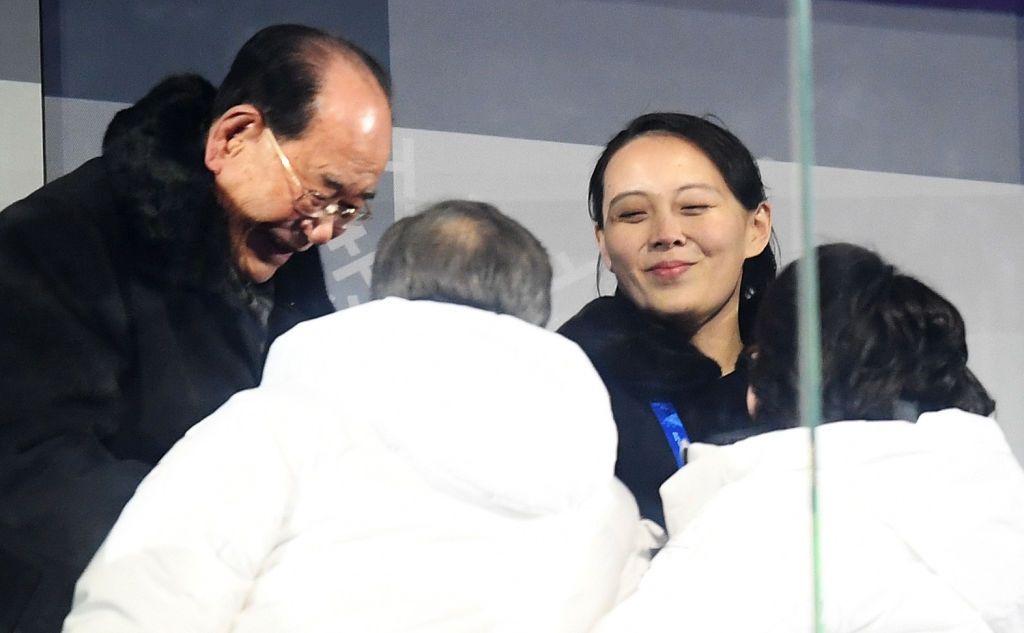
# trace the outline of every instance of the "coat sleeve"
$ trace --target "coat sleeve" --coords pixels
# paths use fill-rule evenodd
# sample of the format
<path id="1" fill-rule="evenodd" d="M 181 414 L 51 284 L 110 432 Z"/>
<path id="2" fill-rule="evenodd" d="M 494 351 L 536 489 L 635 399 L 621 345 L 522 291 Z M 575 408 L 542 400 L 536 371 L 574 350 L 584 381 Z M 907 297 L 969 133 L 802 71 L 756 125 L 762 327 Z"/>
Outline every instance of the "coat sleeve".
<path id="1" fill-rule="evenodd" d="M 271 426 L 279 408 L 287 416 L 287 407 L 277 407 L 263 389 L 238 394 L 212 415 L 191 429 L 142 483 L 76 586 L 74 606 L 65 623 L 65 632 L 203 632 L 228 631 L 277 541 L 286 520 L 295 478 Z"/>
<path id="2" fill-rule="evenodd" d="M 122 380 L 125 369 L 126 320 L 103 237 L 95 226 L 58 211 L 67 207 L 39 194 L 0 213 L 0 560 L 17 561 L 14 568 L 0 571 L 14 587 L 0 595 L 0 620 L 18 620 L 23 609 L 38 609 L 31 619 L 57 623 L 69 607 L 73 583 L 108 531 L 123 506 L 149 468 L 148 464 L 117 458 L 105 444 L 126 408 Z"/>

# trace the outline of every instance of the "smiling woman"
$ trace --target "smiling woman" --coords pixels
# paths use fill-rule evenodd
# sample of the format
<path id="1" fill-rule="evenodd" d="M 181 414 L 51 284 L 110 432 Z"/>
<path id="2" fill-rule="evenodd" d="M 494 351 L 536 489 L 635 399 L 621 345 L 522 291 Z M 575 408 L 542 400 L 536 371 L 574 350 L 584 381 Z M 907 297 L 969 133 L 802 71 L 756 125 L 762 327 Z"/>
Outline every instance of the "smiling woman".
<path id="1" fill-rule="evenodd" d="M 617 475 L 633 492 L 644 516 L 663 523 L 658 487 L 685 461 L 685 446 L 692 441 L 727 443 L 757 432 L 746 411 L 747 369 L 741 357 L 765 285 L 774 277 L 777 263 L 770 247 L 771 213 L 757 165 L 749 151 L 734 135 L 704 118 L 679 113 L 653 113 L 639 116 L 609 142 L 596 165 L 590 181 L 590 212 L 603 262 L 615 276 L 618 288 L 614 296 L 595 299 L 559 330 L 583 347 L 608 386 L 619 432 Z"/>

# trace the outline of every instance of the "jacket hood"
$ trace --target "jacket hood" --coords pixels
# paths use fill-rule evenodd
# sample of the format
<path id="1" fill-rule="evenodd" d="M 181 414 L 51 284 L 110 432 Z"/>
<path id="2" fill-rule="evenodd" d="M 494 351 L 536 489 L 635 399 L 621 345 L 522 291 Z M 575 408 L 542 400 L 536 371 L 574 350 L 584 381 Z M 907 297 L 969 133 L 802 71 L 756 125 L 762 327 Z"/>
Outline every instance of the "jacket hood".
<path id="1" fill-rule="evenodd" d="M 584 353 L 570 340 L 513 317 L 459 305 L 387 298 L 301 324 L 278 339 L 271 348 L 260 388 L 308 401 L 311 394 L 331 394 L 316 410 L 324 423 L 369 425 L 384 444 L 408 460 L 433 485 L 501 511 L 534 514 L 553 512 L 578 503 L 612 480 L 617 438 L 605 387 Z"/>
<path id="2" fill-rule="evenodd" d="M 204 165 L 205 139 L 216 88 L 198 75 L 179 75 L 166 78 L 134 105 L 117 113 L 108 127 L 103 140 L 103 159 L 120 202 L 121 222 L 138 254 L 137 261 L 148 276 L 179 282 L 207 282 L 212 277 L 223 277 L 226 265 L 230 270 L 225 215 L 216 201 L 212 175 Z"/>

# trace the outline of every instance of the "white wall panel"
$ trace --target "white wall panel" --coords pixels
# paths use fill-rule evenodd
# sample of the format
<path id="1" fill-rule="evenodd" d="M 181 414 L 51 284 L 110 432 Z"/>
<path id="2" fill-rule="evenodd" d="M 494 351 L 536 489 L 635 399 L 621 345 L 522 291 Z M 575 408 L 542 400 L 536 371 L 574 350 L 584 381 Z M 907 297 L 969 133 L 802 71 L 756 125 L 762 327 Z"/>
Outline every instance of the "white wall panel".
<path id="1" fill-rule="evenodd" d="M 1024 459 L 1024 391 L 1020 386 L 1019 370 L 1024 354 L 1024 313 L 1019 308 L 1019 294 L 1024 285 L 1024 250 L 1018 246 L 1024 235 L 1024 187 L 1017 185 L 833 168 L 816 168 L 818 241 L 852 241 L 878 250 L 883 256 L 944 294 L 961 310 L 967 324 L 972 367 L 997 400 L 999 417 L 1019 458 Z M 493 203 L 535 233 L 547 247 L 555 266 L 552 327 L 556 327 L 596 295 L 593 277 L 598 254 L 586 208 L 586 190 L 589 174 L 601 148 L 594 146 L 399 128 L 395 133 L 393 160 L 396 218 L 403 217 L 432 202 L 449 197 L 464 197 Z M 795 166 L 791 163 L 763 160 L 760 165 L 775 208 L 775 222 L 784 262 L 795 258 L 799 245 L 799 211 L 796 207 Z"/>
<path id="2" fill-rule="evenodd" d="M 0 80 L 0 168 L 0 210 L 44 184 L 41 88 L 40 83 Z"/>

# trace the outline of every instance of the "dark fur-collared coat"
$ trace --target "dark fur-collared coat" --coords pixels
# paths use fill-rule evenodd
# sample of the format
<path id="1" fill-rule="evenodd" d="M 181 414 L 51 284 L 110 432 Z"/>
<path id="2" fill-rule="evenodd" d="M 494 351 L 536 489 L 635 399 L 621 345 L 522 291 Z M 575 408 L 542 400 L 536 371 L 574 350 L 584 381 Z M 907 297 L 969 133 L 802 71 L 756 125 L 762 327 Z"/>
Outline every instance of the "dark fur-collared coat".
<path id="1" fill-rule="evenodd" d="M 142 478 L 185 431 L 236 392 L 258 384 L 267 347 L 275 335 L 299 321 L 331 311 L 316 249 L 294 256 L 268 284 L 256 285 L 242 281 L 231 264 L 224 211 L 216 204 L 211 173 L 203 165 L 203 149 L 214 88 L 195 75 L 166 79 L 134 106 L 117 114 L 105 135 L 102 155 L 0 212 L 0 631 L 57 631 L 69 607 L 73 585 Z"/>
<path id="2" fill-rule="evenodd" d="M 744 358 L 738 359 L 735 370 L 724 377 L 717 362 L 705 356 L 682 335 L 651 313 L 640 309 L 619 290 L 615 295 L 595 299 L 559 328 L 559 332 L 577 343 L 589 357 L 608 388 L 619 437 L 615 474 L 634 493 L 642 516 L 665 525 L 659 487 L 679 469 L 672 449 L 651 402 L 671 402 L 691 442 L 727 444 L 773 428 L 754 426 L 746 409 L 747 369 Z"/>

